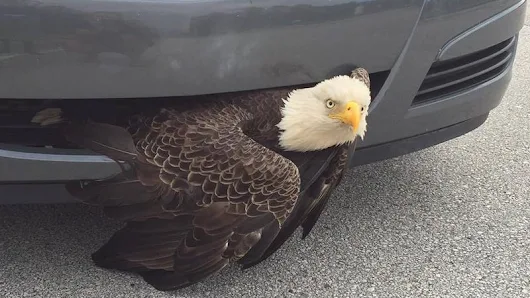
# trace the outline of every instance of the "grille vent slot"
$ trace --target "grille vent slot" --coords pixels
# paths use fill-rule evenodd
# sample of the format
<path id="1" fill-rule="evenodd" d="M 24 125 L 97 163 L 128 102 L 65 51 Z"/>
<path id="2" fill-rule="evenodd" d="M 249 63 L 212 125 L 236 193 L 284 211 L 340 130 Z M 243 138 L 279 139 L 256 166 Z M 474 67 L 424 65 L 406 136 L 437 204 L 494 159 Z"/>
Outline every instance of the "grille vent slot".
<path id="1" fill-rule="evenodd" d="M 13 99 L 0 99 L 0 143 L 31 147 L 51 147 L 63 149 L 74 149 L 76 147 L 65 140 L 57 127 L 42 127 L 31 123 L 32 117 L 39 111 L 47 107 L 52 106 L 54 102 L 58 103 L 62 100 Z M 191 101 L 201 100 L 202 96 L 191 96 L 187 97 L 145 98 L 117 99 L 78 99 L 64 100 L 64 105 L 67 105 L 81 112 L 85 111 L 89 114 L 98 116 L 104 122 L 113 123 L 114 121 L 123 122 L 128 116 L 145 111 L 149 109 L 155 109 L 173 104 L 178 100 Z M 371 94 L 375 98 L 388 76 L 389 71 L 382 71 L 380 72 L 370 73 L 371 83 Z M 352 69 L 348 68 L 347 70 L 341 70 L 336 74 L 347 74 Z M 290 88 L 308 87 L 315 84 L 307 84 L 305 85 L 291 86 Z M 245 93 L 244 92 L 234 92 L 237 94 Z M 99 105 L 104 105 L 104 107 L 98 108 Z M 118 121 L 120 117 L 122 121 Z"/>
<path id="2" fill-rule="evenodd" d="M 461 92 L 465 90 L 481 84 L 494 78 L 503 72 L 509 66 L 514 54 L 515 37 L 480 51 L 463 56 L 443 61 L 438 61 L 433 64 L 427 74 L 416 96 L 413 101 L 413 105 L 419 104 L 435 100 L 452 94 Z"/>

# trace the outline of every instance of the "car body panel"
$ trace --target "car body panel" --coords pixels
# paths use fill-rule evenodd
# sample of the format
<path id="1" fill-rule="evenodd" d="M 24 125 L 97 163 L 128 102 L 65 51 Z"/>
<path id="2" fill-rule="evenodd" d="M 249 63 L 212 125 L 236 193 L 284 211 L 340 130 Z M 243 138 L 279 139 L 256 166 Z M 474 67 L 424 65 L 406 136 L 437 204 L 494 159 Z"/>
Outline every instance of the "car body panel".
<path id="1" fill-rule="evenodd" d="M 149 98 L 247 90 L 314 83 L 335 74 L 345 74 L 356 65 L 365 67 L 378 80 L 368 118 L 368 134 L 359 145 L 352 166 L 397 156 L 425 148 L 468 132 L 484 122 L 489 112 L 499 104 L 511 79 L 513 59 L 517 46 L 517 34 L 524 23 L 527 0 L 468 0 L 462 1 L 430 0 L 420 1 L 408 0 L 327 1 L 254 1 L 244 4 L 240 1 L 121 1 L 111 0 L 91 1 L 53 0 L 32 11 L 42 17 L 42 9 L 55 5 L 55 15 L 67 14 L 55 24 L 69 24 L 72 28 L 85 17 L 92 26 L 107 33 L 97 38 L 86 36 L 84 30 L 72 35 L 69 29 L 27 27 L 25 33 L 0 29 L 0 38 L 10 34 L 11 39 L 39 36 L 43 44 L 56 42 L 57 37 L 47 32 L 67 32 L 54 34 L 66 39 L 67 46 L 56 52 L 43 50 L 39 53 L 0 54 L 0 99 L 46 98 L 55 99 L 108 98 Z M 58 189 L 65 180 L 104 178 L 120 170 L 117 164 L 108 158 L 83 150 L 26 147 L 2 144 L 0 139 L 0 188 L 12 193 L 33 186 L 44 189 Z M 495 58 L 503 58 L 503 66 L 486 79 L 427 101 L 416 101 L 436 65 L 456 64 L 485 53 Z M 125 43 L 131 35 L 143 36 L 152 31 L 156 33 L 146 48 Z M 26 1 L 14 0 L 0 4 L 0 13 L 18 6 L 25 14 L 29 7 Z M 373 5 L 374 13 L 359 9 L 345 13 L 335 7 L 358 7 L 361 3 Z M 123 27 L 125 20 L 135 19 L 137 28 Z M 114 36 L 121 36 L 121 48 L 115 45 Z M 83 39 L 83 48 L 76 44 L 77 38 Z M 180 16 L 173 21 L 165 19 L 169 16 Z M 184 46 L 181 40 L 192 40 Z M 320 12 L 318 5 L 328 8 Z M 106 21 L 96 21 L 106 15 Z M 497 47 L 503 51 L 491 53 Z M 27 197 L 17 202 L 29 202 Z"/>
<path id="2" fill-rule="evenodd" d="M 122 1 L 116 0 L 94 1 L 53 1 L 40 2 L 38 6 L 15 0 L 13 4 L 0 4 L 0 40 L 10 45 L 0 62 L 0 98 L 118 98 L 176 96 L 229 92 L 311 83 L 325 79 L 346 65 L 361 64 L 371 71 L 389 70 L 400 53 L 418 18 L 423 0 L 294 1 L 290 0 L 274 1 Z"/>
<path id="3" fill-rule="evenodd" d="M 500 88 L 497 97 L 487 96 L 479 106 L 475 103 L 470 107 L 466 102 L 468 97 L 463 94 L 452 96 L 454 100 L 447 106 L 444 100 L 414 107 L 412 102 L 431 66 L 436 59 L 440 50 L 455 37 L 479 23 L 485 22 L 513 6 L 517 6 L 524 13 L 526 5 L 520 5 L 526 1 L 516 1 L 496 1 L 488 3 L 470 10 L 462 17 L 461 13 L 454 12 L 443 17 L 430 17 L 433 8 L 427 8 L 432 4 L 427 4 L 415 30 L 402 54 L 392 69 L 386 82 L 371 105 L 371 112 L 368 118 L 368 123 L 382 123 L 378 125 L 372 125 L 363 145 L 370 146 L 419 134 L 460 122 L 473 117 L 481 115 L 480 105 L 491 109 L 497 105 L 503 95 L 511 74 L 511 69 L 506 70 L 503 74 L 494 80 L 504 80 L 490 89 Z M 493 45 L 502 41 L 503 36 L 488 35 L 483 43 L 489 45 Z M 506 26 L 507 31 L 512 28 L 511 34 L 516 35 L 522 26 Z M 473 88 L 477 90 L 492 84 L 492 80 Z M 440 106 L 435 118 L 432 114 L 433 106 Z M 521 23 L 519 18 L 510 18 L 511 23 Z M 473 91 L 468 89 L 465 93 L 473 97 Z M 498 4 L 507 4 L 512 4 L 504 7 Z"/>
<path id="4" fill-rule="evenodd" d="M 508 39 L 521 29 L 525 21 L 526 10 L 525 1 L 520 1 L 511 6 L 499 13 L 485 20 L 480 22 L 474 26 L 456 36 L 444 45 L 439 52 L 437 59 L 442 60 L 452 59 L 487 47 L 491 45 L 492 36 L 498 41 Z"/>

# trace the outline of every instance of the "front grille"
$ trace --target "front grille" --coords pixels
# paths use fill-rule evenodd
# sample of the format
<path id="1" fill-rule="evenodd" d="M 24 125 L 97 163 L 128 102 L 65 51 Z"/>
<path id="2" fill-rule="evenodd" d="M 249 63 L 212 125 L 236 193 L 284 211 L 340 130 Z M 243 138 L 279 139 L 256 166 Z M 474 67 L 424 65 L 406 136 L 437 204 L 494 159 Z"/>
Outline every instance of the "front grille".
<path id="1" fill-rule="evenodd" d="M 38 100 L 10 100 L 0 99 L 0 143 L 16 144 L 30 146 L 47 146 L 51 144 L 65 144 L 64 140 L 60 139 L 60 135 L 53 129 L 36 126 L 30 124 L 31 119 L 35 113 L 45 107 L 46 101 Z"/>
<path id="2" fill-rule="evenodd" d="M 31 123 L 32 117 L 39 111 L 53 105 L 61 100 L 2 99 L 0 99 L 0 143 L 11 144 L 33 147 L 77 148 L 64 139 L 57 127 L 41 127 Z M 64 105 L 69 105 L 84 114 L 88 114 L 93 116 L 97 114 L 98 120 L 105 122 L 111 123 L 115 121 L 122 122 L 131 115 L 150 109 L 155 109 L 172 104 L 177 100 L 199 100 L 200 96 L 191 96 L 187 97 L 143 98 L 126 99 L 76 100 L 66 100 L 62 101 Z M 382 72 L 370 73 L 371 83 L 371 93 L 373 98 L 375 98 L 388 76 L 389 71 L 380 71 Z M 292 88 L 308 87 L 314 84 L 306 84 L 308 85 L 294 86 Z M 340 74 L 347 74 L 350 69 L 344 71 L 338 70 Z"/>
<path id="3" fill-rule="evenodd" d="M 0 99 L 0 143 L 21 145 L 31 147 L 77 148 L 64 139 L 57 126 L 42 127 L 31 122 L 32 117 L 39 111 L 45 108 L 54 106 L 53 102 L 60 102 L 60 100 L 43 100 L 21 99 Z M 111 123 L 116 120 L 118 116 L 125 116 L 131 113 L 131 109 L 135 109 L 137 112 L 146 109 L 138 106 L 137 100 L 132 99 L 128 102 L 121 100 L 109 100 L 104 101 L 100 100 L 67 100 L 63 106 L 74 106 L 82 114 L 86 111 L 93 110 L 87 113 L 93 115 L 96 113 Z M 105 101 L 105 108 L 94 112 L 97 107 Z"/>
<path id="4" fill-rule="evenodd" d="M 413 105 L 429 102 L 452 94 L 457 93 L 481 84 L 494 78 L 503 72 L 509 66 L 514 54 L 515 37 L 480 51 L 463 56 L 444 61 L 440 61 L 433 63 L 418 92 L 413 101 Z"/>

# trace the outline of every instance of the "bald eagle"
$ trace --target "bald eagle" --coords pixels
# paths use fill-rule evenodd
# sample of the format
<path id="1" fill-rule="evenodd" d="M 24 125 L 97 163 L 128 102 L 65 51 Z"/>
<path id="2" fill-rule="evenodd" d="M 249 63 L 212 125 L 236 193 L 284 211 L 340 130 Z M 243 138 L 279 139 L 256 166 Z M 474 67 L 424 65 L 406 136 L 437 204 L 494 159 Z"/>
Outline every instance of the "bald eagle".
<path id="1" fill-rule="evenodd" d="M 125 226 L 114 234 L 109 241 L 91 256 L 96 265 L 105 268 L 136 272 L 157 290 L 173 290 L 194 284 L 218 271 L 231 262 L 237 262 L 247 268 L 261 262 L 277 250 L 300 225 L 303 229 L 303 238 L 310 232 L 347 167 L 348 156 L 354 151 L 356 139 L 363 138 L 367 128 L 366 117 L 371 98 L 369 77 L 366 70 L 357 67 L 350 76 L 336 76 L 310 87 L 291 90 L 285 88 L 247 92 L 243 94 L 214 95 L 191 102 L 175 102 L 173 106 L 134 115 L 123 126 L 74 118 L 73 114 L 62 108 L 47 108 L 36 114 L 32 121 L 41 125 L 57 125 L 68 141 L 119 161 L 123 171 L 113 177 L 94 181 L 74 181 L 65 185 L 68 191 L 83 202 L 102 207 L 107 216 L 125 221 Z"/>

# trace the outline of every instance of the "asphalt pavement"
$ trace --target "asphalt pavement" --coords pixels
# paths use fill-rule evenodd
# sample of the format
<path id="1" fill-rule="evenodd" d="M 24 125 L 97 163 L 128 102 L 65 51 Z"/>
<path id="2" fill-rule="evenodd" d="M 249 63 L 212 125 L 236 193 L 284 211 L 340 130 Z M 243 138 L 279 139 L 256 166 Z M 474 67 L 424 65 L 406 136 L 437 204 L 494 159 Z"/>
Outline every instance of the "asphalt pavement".
<path id="1" fill-rule="evenodd" d="M 94 266 L 89 257 L 121 224 L 104 217 L 98 209 L 79 205 L 62 205 L 0 206 L 0 297 L 530 297 L 530 18 L 521 32 L 520 43 L 511 85 L 501 105 L 493 111 L 485 124 L 471 133 L 431 148 L 405 156 L 357 168 L 349 172 L 311 235 L 304 242 L 299 239 L 300 233 L 286 243 L 280 251 L 262 264 L 243 272 L 236 266 L 232 266 L 202 283 L 174 293 L 157 292 L 136 275 L 103 270 Z"/>

